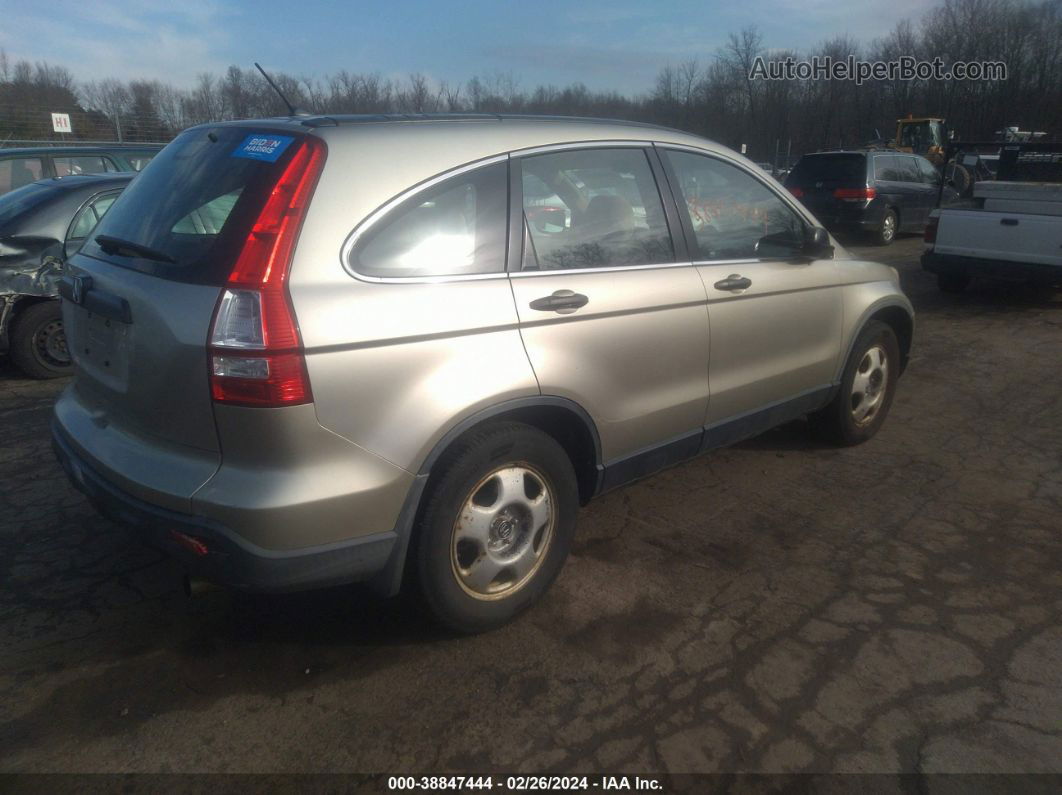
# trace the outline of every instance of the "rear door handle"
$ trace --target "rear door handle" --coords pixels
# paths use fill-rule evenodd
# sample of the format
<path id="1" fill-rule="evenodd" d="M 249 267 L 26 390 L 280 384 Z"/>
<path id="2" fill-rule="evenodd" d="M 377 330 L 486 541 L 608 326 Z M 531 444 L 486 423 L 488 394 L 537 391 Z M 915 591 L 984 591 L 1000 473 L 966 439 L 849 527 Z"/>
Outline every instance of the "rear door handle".
<path id="1" fill-rule="evenodd" d="M 1002 225 L 1011 226 L 1019 226 L 1019 220 L 1012 218 L 1003 218 L 999 221 Z"/>
<path id="2" fill-rule="evenodd" d="M 586 305 L 589 299 L 586 295 L 576 293 L 570 290 L 565 289 L 556 291 L 549 296 L 536 299 L 530 302 L 530 308 L 540 311 L 552 311 L 562 314 L 569 314 Z"/>
<path id="3" fill-rule="evenodd" d="M 738 274 L 731 274 L 725 279 L 715 282 L 714 287 L 720 290 L 730 291 L 743 290 L 749 288 L 752 284 L 751 280 Z"/>

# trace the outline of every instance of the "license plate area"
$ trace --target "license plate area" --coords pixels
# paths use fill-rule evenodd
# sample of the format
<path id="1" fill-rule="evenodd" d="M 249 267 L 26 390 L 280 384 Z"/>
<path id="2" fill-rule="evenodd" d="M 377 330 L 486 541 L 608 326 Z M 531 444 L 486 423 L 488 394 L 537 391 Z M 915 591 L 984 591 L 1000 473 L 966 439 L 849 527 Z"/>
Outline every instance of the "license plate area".
<path id="1" fill-rule="evenodd" d="M 78 365 L 111 388 L 123 390 L 128 380 L 128 372 L 131 347 L 132 325 L 82 309 L 72 352 Z"/>

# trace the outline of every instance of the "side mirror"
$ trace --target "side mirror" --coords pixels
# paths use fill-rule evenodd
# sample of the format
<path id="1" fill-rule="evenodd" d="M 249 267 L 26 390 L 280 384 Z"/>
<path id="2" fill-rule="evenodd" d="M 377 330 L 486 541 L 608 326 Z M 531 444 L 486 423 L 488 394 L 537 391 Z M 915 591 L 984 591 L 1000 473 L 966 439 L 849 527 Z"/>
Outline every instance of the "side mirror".
<path id="1" fill-rule="evenodd" d="M 819 227 L 809 227 L 806 231 L 803 252 L 808 257 L 819 259 L 828 259 L 833 257 L 834 251 L 829 234 L 826 229 Z"/>

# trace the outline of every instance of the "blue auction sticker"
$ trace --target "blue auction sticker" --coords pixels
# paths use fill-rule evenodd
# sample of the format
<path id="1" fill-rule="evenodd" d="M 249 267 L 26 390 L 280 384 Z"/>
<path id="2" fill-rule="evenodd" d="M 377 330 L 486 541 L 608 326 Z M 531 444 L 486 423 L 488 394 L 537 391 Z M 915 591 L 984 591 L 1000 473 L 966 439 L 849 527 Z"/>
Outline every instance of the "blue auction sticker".
<path id="1" fill-rule="evenodd" d="M 231 155 L 232 156 L 274 163 L 292 142 L 294 138 L 290 136 L 285 136 L 258 133 L 247 136 Z"/>

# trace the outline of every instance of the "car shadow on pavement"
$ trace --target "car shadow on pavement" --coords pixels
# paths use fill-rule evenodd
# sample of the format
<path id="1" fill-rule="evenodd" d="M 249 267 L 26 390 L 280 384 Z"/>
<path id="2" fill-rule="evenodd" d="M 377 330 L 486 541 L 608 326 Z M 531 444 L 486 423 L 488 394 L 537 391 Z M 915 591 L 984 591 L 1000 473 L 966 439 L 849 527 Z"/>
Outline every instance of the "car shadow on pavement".
<path id="1" fill-rule="evenodd" d="M 977 280 L 962 293 L 946 293 L 935 289 L 917 292 L 913 290 L 908 292 L 917 312 L 937 312 L 999 313 L 1034 311 L 1044 311 L 1053 312 L 1062 311 L 1062 289 L 1038 286 L 1023 282 Z"/>
<path id="2" fill-rule="evenodd" d="M 761 434 L 734 445 L 734 449 L 783 452 L 792 451 L 818 451 L 837 450 L 836 446 L 815 436 L 806 419 L 798 419 L 767 431 Z"/>

